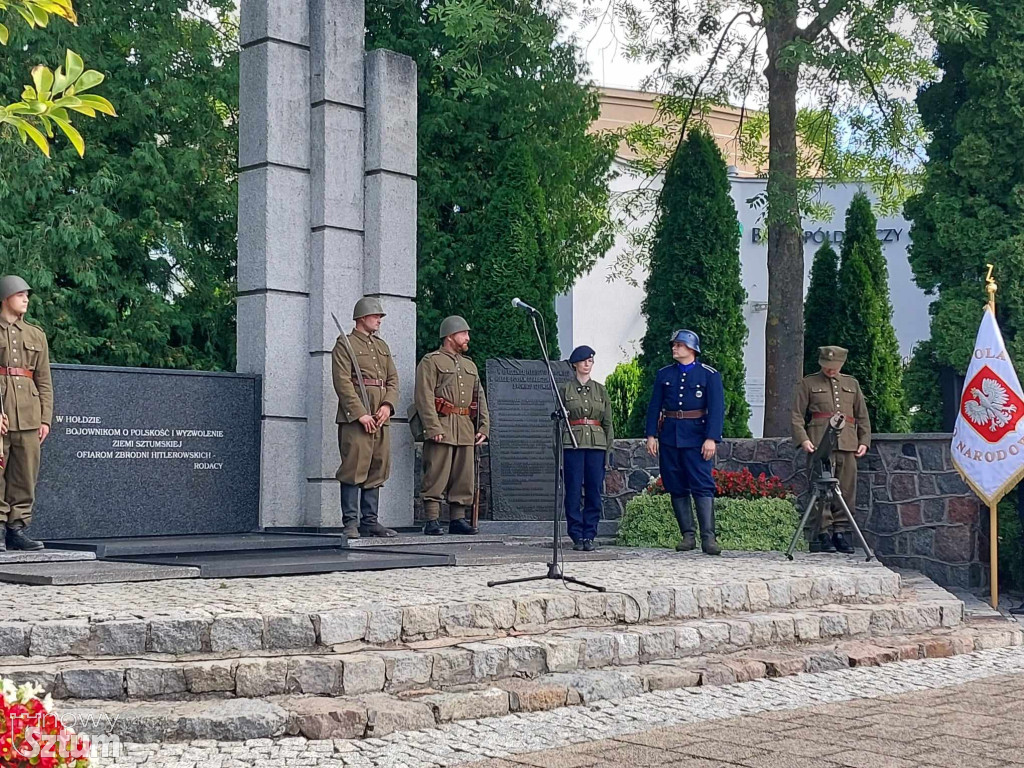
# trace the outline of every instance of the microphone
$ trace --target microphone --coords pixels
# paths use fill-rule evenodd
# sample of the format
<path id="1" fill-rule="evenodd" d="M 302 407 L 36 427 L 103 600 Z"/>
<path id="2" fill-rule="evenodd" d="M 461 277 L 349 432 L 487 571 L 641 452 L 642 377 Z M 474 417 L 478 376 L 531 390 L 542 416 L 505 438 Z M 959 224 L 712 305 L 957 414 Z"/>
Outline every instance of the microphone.
<path id="1" fill-rule="evenodd" d="M 512 299 L 511 303 L 513 307 L 517 308 L 522 309 L 534 315 L 540 315 L 539 311 L 531 306 L 522 301 L 518 297 Z"/>

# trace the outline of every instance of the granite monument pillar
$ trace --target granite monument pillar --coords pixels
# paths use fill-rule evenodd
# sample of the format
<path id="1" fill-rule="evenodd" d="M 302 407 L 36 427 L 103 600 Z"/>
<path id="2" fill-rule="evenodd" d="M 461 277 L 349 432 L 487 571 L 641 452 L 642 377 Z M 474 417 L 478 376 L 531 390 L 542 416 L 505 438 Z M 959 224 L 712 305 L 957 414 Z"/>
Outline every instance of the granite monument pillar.
<path id="1" fill-rule="evenodd" d="M 260 518 L 263 527 L 340 527 L 336 398 L 331 381 L 331 354 L 337 335 L 332 313 L 350 330 L 352 306 L 361 295 L 380 296 L 388 314 L 381 333 L 393 352 L 401 381 L 402 399 L 392 425 L 392 475 L 380 498 L 382 522 L 394 527 L 413 523 L 413 445 L 404 417 L 411 398 L 415 364 L 416 220 L 416 68 L 412 59 L 389 51 L 364 52 L 364 0 L 241 0 L 238 286 L 238 370 L 263 376 Z"/>

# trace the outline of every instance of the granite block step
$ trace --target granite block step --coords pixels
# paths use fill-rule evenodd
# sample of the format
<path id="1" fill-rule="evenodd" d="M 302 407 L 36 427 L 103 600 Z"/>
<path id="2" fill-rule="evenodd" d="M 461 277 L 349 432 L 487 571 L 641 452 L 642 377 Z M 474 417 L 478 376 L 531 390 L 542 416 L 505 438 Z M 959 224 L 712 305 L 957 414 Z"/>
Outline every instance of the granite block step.
<path id="1" fill-rule="evenodd" d="M 173 654 L 278 651 L 322 652 L 357 642 L 384 649 L 421 641 L 499 637 L 518 632 L 532 632 L 579 627 L 603 627 L 623 624 L 640 625 L 677 619 L 726 617 L 828 605 L 874 605 L 902 600 L 900 576 L 880 566 L 841 570 L 825 575 L 752 579 L 723 576 L 716 583 L 645 583 L 638 579 L 637 587 L 626 592 L 591 593 L 557 589 L 531 592 L 470 601 L 456 599 L 402 606 L 383 602 L 311 612 L 212 612 L 199 603 L 195 609 L 112 620 L 93 620 L 89 617 L 39 621 L 17 621 L 13 616 L 0 619 L 0 661 L 5 657 L 128 656 L 148 653 Z M 960 603 L 938 587 L 938 595 L 926 599 Z"/>
<path id="2" fill-rule="evenodd" d="M 956 600 L 828 606 L 703 619 L 665 620 L 650 624 L 539 630 L 506 636 L 417 642 L 390 651 L 355 642 L 344 649 L 311 654 L 299 650 L 256 653 L 196 653 L 178 657 L 147 654 L 117 660 L 100 657 L 56 661 L 19 662 L 12 659 L 0 664 L 0 675 L 18 682 L 35 682 L 58 697 L 142 701 L 166 698 L 189 699 L 209 694 L 247 698 L 294 694 L 334 696 L 400 692 L 429 686 L 443 690 L 457 686 L 633 665 L 773 647 L 799 647 L 806 644 L 851 639 L 878 640 L 892 635 L 958 628 L 963 624 L 963 604 Z"/>
<path id="3" fill-rule="evenodd" d="M 544 674 L 532 679 L 513 678 L 493 683 L 480 683 L 443 690 L 426 686 L 402 693 L 368 693 L 354 696 L 278 695 L 261 698 L 200 699 L 188 701 L 117 702 L 90 700 L 67 700 L 56 703 L 59 716 L 72 717 L 79 730 L 93 734 L 113 733 L 126 742 L 149 743 L 211 739 L 230 741 L 298 735 L 311 739 L 356 739 L 381 737 L 397 731 L 430 729 L 454 721 L 477 720 L 519 712 L 531 712 L 577 705 L 614 706 L 615 701 L 653 691 L 715 685 L 864 666 L 873 666 L 913 659 L 951 656 L 978 650 L 1023 644 L 1024 634 L 1019 626 L 1003 622 L 924 633 L 893 635 L 887 638 L 814 643 L 796 648 L 777 648 L 708 655 L 694 659 L 662 660 L 627 667 Z"/>

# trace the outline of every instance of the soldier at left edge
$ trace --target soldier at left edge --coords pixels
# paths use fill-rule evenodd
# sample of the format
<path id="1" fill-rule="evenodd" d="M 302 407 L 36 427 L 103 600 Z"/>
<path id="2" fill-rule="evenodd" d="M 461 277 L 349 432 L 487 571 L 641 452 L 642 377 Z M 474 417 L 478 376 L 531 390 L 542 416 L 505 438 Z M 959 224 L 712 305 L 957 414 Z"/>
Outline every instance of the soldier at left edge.
<path id="1" fill-rule="evenodd" d="M 390 422 L 400 395 L 397 370 L 388 345 L 377 335 L 385 314 L 379 298 L 364 297 L 355 304 L 353 315 L 355 326 L 351 334 L 340 334 L 332 352 L 332 378 L 339 401 L 337 417 L 339 448 L 341 462 L 336 476 L 340 484 L 342 521 L 345 533 L 349 538 L 370 537 L 395 537 L 397 532 L 379 523 L 379 491 L 390 475 Z"/>
<path id="2" fill-rule="evenodd" d="M 8 275 L 0 279 L 0 394 L 3 413 L 2 421 L 4 465 L 0 469 L 0 534 L 0 549 L 31 551 L 43 549 L 43 544 L 30 538 L 26 532 L 31 522 L 41 455 L 41 446 L 50 432 L 54 403 L 47 338 L 42 328 L 24 320 L 30 301 L 30 285 L 20 276 Z"/>

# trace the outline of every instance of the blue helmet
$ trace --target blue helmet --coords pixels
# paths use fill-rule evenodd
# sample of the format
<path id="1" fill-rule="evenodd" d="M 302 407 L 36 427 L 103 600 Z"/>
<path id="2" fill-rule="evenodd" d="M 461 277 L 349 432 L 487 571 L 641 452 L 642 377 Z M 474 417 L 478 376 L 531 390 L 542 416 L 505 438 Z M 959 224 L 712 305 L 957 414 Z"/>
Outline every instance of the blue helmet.
<path id="1" fill-rule="evenodd" d="M 700 345 L 699 336 L 691 330 L 682 329 L 673 332 L 671 339 L 671 343 L 681 343 L 692 349 L 696 353 L 700 353 Z"/>

